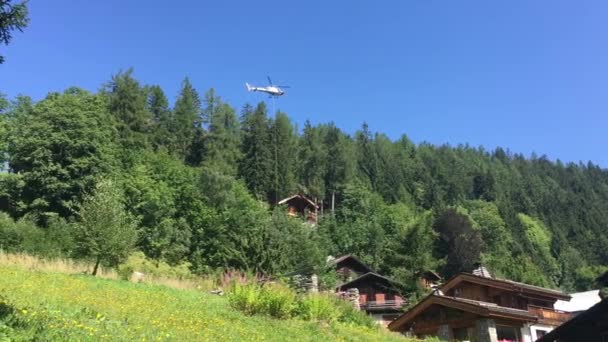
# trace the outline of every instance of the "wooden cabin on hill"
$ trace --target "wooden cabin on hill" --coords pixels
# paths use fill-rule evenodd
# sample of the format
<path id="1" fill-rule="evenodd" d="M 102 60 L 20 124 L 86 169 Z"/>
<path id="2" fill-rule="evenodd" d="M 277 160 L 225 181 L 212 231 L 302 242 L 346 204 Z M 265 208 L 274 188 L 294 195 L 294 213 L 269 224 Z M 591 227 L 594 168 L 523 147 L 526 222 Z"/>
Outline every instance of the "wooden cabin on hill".
<path id="1" fill-rule="evenodd" d="M 570 313 L 555 310 L 553 306 L 557 300 L 569 300 L 570 296 L 559 291 L 512 281 L 467 273 L 461 273 L 449 279 L 437 290 L 388 325 L 390 330 L 420 337 L 429 336 L 436 336 L 443 341 L 462 341 L 491 342 L 505 341 L 522 342 L 532 342 L 566 321 L 571 317 Z"/>
<path id="2" fill-rule="evenodd" d="M 300 195 L 296 195 L 289 197 L 282 200 L 277 203 L 279 205 L 286 205 L 288 215 L 294 217 L 300 217 L 304 218 L 307 222 L 311 224 L 316 225 L 318 221 L 318 205 L 310 199 L 304 196 Z"/>
<path id="3" fill-rule="evenodd" d="M 423 271 L 425 272 L 420 272 L 416 274 L 418 278 L 420 285 L 423 288 L 431 289 L 437 287 L 441 284 L 442 278 L 439 274 L 433 271 Z"/>
<path id="4" fill-rule="evenodd" d="M 358 294 L 357 305 L 360 309 L 365 311 L 369 314 L 379 323 L 385 326 L 401 314 L 401 309 L 406 302 L 399 290 L 400 284 L 393 280 L 377 273 L 370 267 L 351 254 L 334 259 L 328 261 L 333 264 L 338 275 L 339 283 L 336 289 L 337 293 L 348 294 L 351 290 L 356 289 Z"/>
<path id="5" fill-rule="evenodd" d="M 373 271 L 372 269 L 353 255 L 345 255 L 334 259 L 329 257 L 328 262 L 332 264 L 337 273 L 340 282 L 348 282 L 362 275 Z"/>

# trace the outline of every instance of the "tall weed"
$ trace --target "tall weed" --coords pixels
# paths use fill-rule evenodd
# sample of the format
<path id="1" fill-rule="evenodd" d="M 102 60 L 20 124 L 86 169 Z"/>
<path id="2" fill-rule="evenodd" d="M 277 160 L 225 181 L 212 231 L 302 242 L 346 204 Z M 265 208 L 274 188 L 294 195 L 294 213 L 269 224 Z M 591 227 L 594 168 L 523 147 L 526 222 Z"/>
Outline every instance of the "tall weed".
<path id="1" fill-rule="evenodd" d="M 307 294 L 300 298 L 298 309 L 298 316 L 305 320 L 321 321 L 330 322 L 334 322 L 338 320 L 341 314 L 337 305 L 336 304 L 336 298 L 333 298 L 333 295 L 321 294 Z"/>
<path id="2" fill-rule="evenodd" d="M 295 292 L 286 286 L 278 283 L 267 284 L 261 288 L 261 296 L 263 311 L 267 314 L 273 317 L 283 319 L 288 318 L 292 316 L 297 305 L 296 296 Z"/>
<path id="3" fill-rule="evenodd" d="M 342 322 L 353 325 L 373 328 L 377 326 L 372 319 L 363 312 L 355 310 L 350 303 L 338 298 L 332 294 L 313 294 L 297 295 L 294 290 L 280 283 L 270 283 L 262 285 L 258 283 L 233 283 L 228 295 L 230 305 L 235 308 L 249 315 L 265 315 L 282 319 L 293 317 L 308 321 L 320 321 L 330 323 Z"/>

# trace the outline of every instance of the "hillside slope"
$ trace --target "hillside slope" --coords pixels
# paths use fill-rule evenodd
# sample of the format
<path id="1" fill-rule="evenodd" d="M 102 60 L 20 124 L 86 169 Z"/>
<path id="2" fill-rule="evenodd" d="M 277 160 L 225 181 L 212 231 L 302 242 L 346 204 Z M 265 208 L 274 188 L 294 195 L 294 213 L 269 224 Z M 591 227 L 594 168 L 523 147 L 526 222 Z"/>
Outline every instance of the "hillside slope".
<path id="1" fill-rule="evenodd" d="M 99 263 L 115 268 L 135 249 L 151 259 L 181 266 L 200 276 L 217 269 L 232 269 L 274 275 L 324 267 L 327 256 L 353 254 L 380 273 L 406 285 L 403 293 L 419 292 L 415 274 L 433 269 L 446 279 L 460 272 L 470 272 L 480 261 L 495 276 L 571 292 L 598 288 L 594 279 L 608 271 L 608 170 L 592 163 L 566 163 L 535 155 L 528 157 L 499 148 L 490 151 L 481 147 L 417 144 L 404 136 L 395 140 L 363 124 L 358 132 L 347 132 L 332 123 L 305 123 L 301 130 L 286 113 L 269 111 L 264 102 L 244 106 L 240 113 L 211 89 L 202 96 L 186 78 L 172 108 L 160 87 L 140 83 L 129 71 L 115 75 L 96 94 L 74 87 L 36 102 L 24 96 L 9 101 L 0 95 L 0 161 L 5 163 L 7 172 L 0 172 L 0 248 L 8 252 L 78 259 L 97 259 L 96 245 L 108 247 L 110 255 Z M 313 229 L 287 214 L 287 208 L 275 205 L 282 199 L 298 193 L 318 203 L 318 225 Z M 95 236 L 114 236 L 122 230 L 128 238 L 115 239 L 113 245 Z M 91 219 L 98 215 L 127 223 L 124 230 L 104 219 Z"/>
<path id="2" fill-rule="evenodd" d="M 332 325 L 294 320 L 280 320 L 255 316 L 247 316 L 231 308 L 225 298 L 191 290 L 178 290 L 160 286 L 99 279 L 88 276 L 34 272 L 11 266 L 0 266 L 0 339 L 7 337 L 17 340 L 56 341 L 159 341 L 283 341 L 287 340 L 310 341 L 407 341 L 400 336 L 379 330 L 362 329 L 338 324 Z"/>

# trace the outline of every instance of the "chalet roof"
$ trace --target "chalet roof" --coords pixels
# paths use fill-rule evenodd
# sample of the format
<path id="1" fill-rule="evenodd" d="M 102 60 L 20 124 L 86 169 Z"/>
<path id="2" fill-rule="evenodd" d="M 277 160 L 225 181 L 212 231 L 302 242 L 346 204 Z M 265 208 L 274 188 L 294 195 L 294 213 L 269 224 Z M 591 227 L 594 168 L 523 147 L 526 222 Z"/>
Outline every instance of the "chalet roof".
<path id="1" fill-rule="evenodd" d="M 442 278 L 439 274 L 434 271 L 430 270 L 426 270 L 428 271 L 422 271 L 417 273 L 417 275 L 421 277 L 425 277 L 428 279 L 433 279 L 437 281 L 442 279 Z"/>
<path id="2" fill-rule="evenodd" d="M 406 325 L 412 323 L 417 316 L 433 305 L 437 305 L 463 311 L 472 313 L 483 317 L 500 318 L 504 318 L 526 322 L 537 322 L 537 316 L 525 310 L 499 306 L 493 303 L 479 301 L 461 298 L 431 294 L 415 306 L 400 316 L 388 325 L 388 328 L 393 331 L 398 331 Z"/>
<path id="3" fill-rule="evenodd" d="M 286 198 L 279 201 L 278 204 L 281 205 L 290 202 L 294 200 L 299 200 L 304 202 L 309 206 L 316 208 L 318 207 L 313 201 L 308 198 L 304 196 L 300 195 L 297 194 Z"/>
<path id="4" fill-rule="evenodd" d="M 552 342 L 557 340 L 568 341 L 600 341 L 601 337 L 608 333 L 608 297 L 599 302 L 587 310 L 575 316 L 559 326 L 544 336 L 537 340 L 537 342 Z"/>
<path id="5" fill-rule="evenodd" d="M 332 263 L 339 267 L 340 267 L 340 265 L 345 263 L 349 261 L 351 261 L 357 264 L 363 269 L 364 269 L 366 273 L 374 272 L 373 269 L 354 256 L 355 255 L 344 255 L 330 261 Z"/>
<path id="6" fill-rule="evenodd" d="M 600 290 L 591 290 L 591 291 L 572 293 L 569 295 L 572 297 L 570 301 L 557 300 L 554 306 L 555 309 L 567 312 L 578 312 L 586 310 L 601 301 Z"/>
<path id="7" fill-rule="evenodd" d="M 572 297 L 560 291 L 527 284 L 504 279 L 484 277 L 468 273 L 461 273 L 454 276 L 445 282 L 439 289 L 445 293 L 462 282 L 469 282 L 516 292 L 525 292 L 530 294 L 534 294 L 551 298 L 564 300 L 568 300 Z"/>
<path id="8" fill-rule="evenodd" d="M 369 272 L 365 274 L 364 274 L 359 277 L 348 282 L 342 284 L 337 287 L 342 291 L 351 287 L 357 287 L 353 285 L 364 280 L 371 278 L 376 278 L 389 284 L 392 286 L 398 285 L 402 285 L 401 284 L 391 279 L 378 274 L 373 272 Z"/>

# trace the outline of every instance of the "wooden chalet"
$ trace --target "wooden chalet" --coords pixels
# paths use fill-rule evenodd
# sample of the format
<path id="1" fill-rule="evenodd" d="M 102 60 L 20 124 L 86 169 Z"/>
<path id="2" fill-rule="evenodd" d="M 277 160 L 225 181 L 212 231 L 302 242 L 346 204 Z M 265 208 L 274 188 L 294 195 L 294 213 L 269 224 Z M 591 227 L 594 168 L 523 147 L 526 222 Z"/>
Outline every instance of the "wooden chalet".
<path id="1" fill-rule="evenodd" d="M 406 302 L 398 290 L 400 284 L 388 278 L 376 273 L 367 265 L 352 255 L 347 255 L 332 260 L 338 273 L 340 282 L 336 290 L 340 293 L 345 293 L 351 289 L 357 289 L 359 294 L 359 305 L 360 309 L 365 311 L 373 317 L 379 324 L 386 325 L 401 314 L 401 309 Z"/>
<path id="2" fill-rule="evenodd" d="M 418 279 L 420 284 L 423 288 L 427 288 L 430 289 L 436 287 L 438 287 L 441 283 L 442 279 L 440 275 L 433 271 L 425 271 L 417 274 Z"/>
<path id="3" fill-rule="evenodd" d="M 599 342 L 608 342 L 608 297 L 604 299 L 587 310 L 580 313 L 574 317 L 538 339 L 537 342 L 576 342 L 580 341 Z"/>
<path id="4" fill-rule="evenodd" d="M 348 282 L 365 274 L 373 271 L 372 269 L 353 255 L 346 255 L 330 260 L 334 265 L 336 271 L 341 282 Z"/>
<path id="5" fill-rule="evenodd" d="M 300 195 L 295 195 L 284 199 L 278 202 L 278 205 L 286 205 L 287 209 L 288 215 L 294 217 L 301 217 L 305 219 L 308 223 L 313 224 L 317 223 L 318 208 L 319 209 L 318 205 L 310 199 L 304 196 Z"/>
<path id="6" fill-rule="evenodd" d="M 508 341 L 521 342 L 531 342 L 572 317 L 569 313 L 555 310 L 552 305 L 558 300 L 569 300 L 570 296 L 558 291 L 507 280 L 465 273 L 461 273 L 449 279 L 437 290 L 388 325 L 390 330 L 421 337 L 428 336 L 435 336 L 444 341 L 465 341 L 488 342 Z"/>

